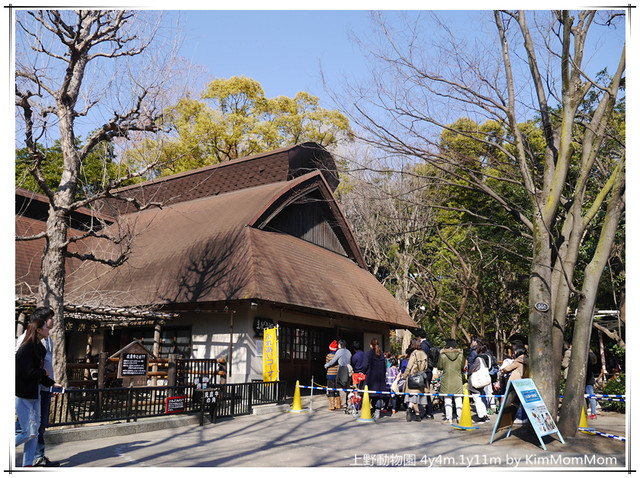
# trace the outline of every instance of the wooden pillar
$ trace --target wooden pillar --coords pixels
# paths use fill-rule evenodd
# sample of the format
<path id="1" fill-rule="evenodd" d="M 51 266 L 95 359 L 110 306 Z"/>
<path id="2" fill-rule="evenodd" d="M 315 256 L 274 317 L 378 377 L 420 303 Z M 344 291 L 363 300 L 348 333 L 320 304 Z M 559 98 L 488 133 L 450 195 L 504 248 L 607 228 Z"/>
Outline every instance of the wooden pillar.
<path id="1" fill-rule="evenodd" d="M 176 385 L 176 378 L 177 366 L 176 362 L 178 355 L 176 354 L 169 354 L 168 363 L 168 372 L 167 386 L 171 386 L 171 387 Z"/>
<path id="2" fill-rule="evenodd" d="M 158 360 L 160 352 L 161 332 L 161 325 L 157 322 L 154 327 L 154 336 L 153 353 Z M 158 372 L 158 364 L 156 360 L 152 367 L 152 372 Z M 152 381 L 152 386 L 157 386 L 157 376 L 153 374 Z"/>
<path id="3" fill-rule="evenodd" d="M 86 354 L 85 363 L 90 363 L 91 361 L 90 356 L 91 356 L 93 337 L 93 332 L 92 334 L 90 327 L 89 330 L 87 338 L 87 343 L 85 352 Z M 84 372 L 83 377 L 85 380 L 89 380 L 91 377 L 90 371 L 87 367 Z"/>
<path id="4" fill-rule="evenodd" d="M 105 388 L 105 381 L 106 367 L 108 356 L 108 352 L 100 352 L 99 356 L 98 373 L 98 388 Z"/>

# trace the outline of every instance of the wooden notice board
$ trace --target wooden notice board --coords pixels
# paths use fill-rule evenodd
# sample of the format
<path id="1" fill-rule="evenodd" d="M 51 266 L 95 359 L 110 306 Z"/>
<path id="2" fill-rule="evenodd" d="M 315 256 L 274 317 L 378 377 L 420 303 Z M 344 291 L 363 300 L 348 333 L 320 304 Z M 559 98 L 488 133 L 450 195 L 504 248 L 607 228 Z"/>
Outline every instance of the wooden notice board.
<path id="1" fill-rule="evenodd" d="M 119 359 L 117 375 L 117 378 L 122 379 L 124 387 L 142 387 L 147 385 L 148 371 L 148 360 L 155 357 L 149 350 L 144 347 L 140 341 L 133 341 L 110 357 Z"/>

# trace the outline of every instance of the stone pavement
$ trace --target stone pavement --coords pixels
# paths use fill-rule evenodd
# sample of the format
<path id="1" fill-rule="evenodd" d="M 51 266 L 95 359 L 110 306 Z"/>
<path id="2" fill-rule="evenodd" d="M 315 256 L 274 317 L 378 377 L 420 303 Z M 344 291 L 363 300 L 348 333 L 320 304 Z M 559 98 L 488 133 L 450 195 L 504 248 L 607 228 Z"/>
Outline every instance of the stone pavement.
<path id="1" fill-rule="evenodd" d="M 591 468 L 599 466 L 625 468 L 625 443 L 613 439 L 580 433 L 564 445 L 554 438 L 545 438 L 548 451 L 543 451 L 534 435 L 526 432 L 525 428 L 516 429 L 511 437 L 488 444 L 495 416 L 478 430 L 462 431 L 454 429 L 437 414 L 435 420 L 407 423 L 403 412 L 390 416 L 384 416 L 376 423 L 360 423 L 341 412 L 328 412 L 326 399 L 316 396 L 314 412 L 301 414 L 285 413 L 257 416 L 243 416 L 198 426 L 190 425 L 123 436 L 116 436 L 48 445 L 47 454 L 50 459 L 61 461 L 63 467 L 340 467 L 367 466 L 483 466 L 563 468 Z M 604 411 L 593 423 L 599 431 L 625 436 L 625 415 Z M 308 406 L 308 399 L 303 397 L 303 406 Z M 18 460 L 22 460 L 20 446 Z"/>

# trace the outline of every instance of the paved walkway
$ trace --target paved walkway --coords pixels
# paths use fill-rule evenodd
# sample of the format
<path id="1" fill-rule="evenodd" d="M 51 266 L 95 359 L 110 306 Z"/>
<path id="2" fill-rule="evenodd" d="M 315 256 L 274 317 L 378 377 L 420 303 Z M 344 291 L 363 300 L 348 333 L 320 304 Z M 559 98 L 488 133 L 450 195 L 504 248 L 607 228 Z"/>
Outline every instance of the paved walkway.
<path id="1" fill-rule="evenodd" d="M 312 413 L 297 414 L 281 413 L 271 415 L 239 417 L 200 427 L 196 425 L 123 436 L 49 445 L 47 454 L 51 459 L 60 460 L 65 467 L 193 467 L 299 467 L 337 466 L 342 467 L 365 466 L 455 466 L 584 467 L 605 466 L 625 467 L 625 444 L 609 438 L 580 434 L 564 445 L 554 439 L 546 438 L 548 452 L 541 449 L 535 436 L 527 433 L 524 428 L 515 430 L 514 435 L 488 446 L 494 420 L 480 425 L 480 430 L 462 431 L 453 429 L 436 414 L 435 420 L 407 423 L 404 413 L 382 417 L 377 423 L 359 423 L 342 412 L 329 412 L 323 408 Z M 624 415 L 606 412 L 593 422 L 599 430 L 624 436 Z M 327 406 L 325 400 L 316 403 Z M 303 398 L 303 406 L 309 402 Z"/>

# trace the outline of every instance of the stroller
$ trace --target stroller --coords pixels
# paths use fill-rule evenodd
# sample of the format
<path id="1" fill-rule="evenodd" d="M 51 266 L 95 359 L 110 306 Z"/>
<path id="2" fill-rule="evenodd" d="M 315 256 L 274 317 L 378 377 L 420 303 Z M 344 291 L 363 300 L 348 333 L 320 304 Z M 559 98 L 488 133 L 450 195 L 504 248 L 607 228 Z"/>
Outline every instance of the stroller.
<path id="1" fill-rule="evenodd" d="M 352 390 L 348 393 L 346 403 L 345 413 L 357 416 L 361 409 L 362 401 L 362 397 L 358 391 L 358 384 L 364 380 L 365 375 L 361 373 L 353 373 L 352 376 Z"/>

